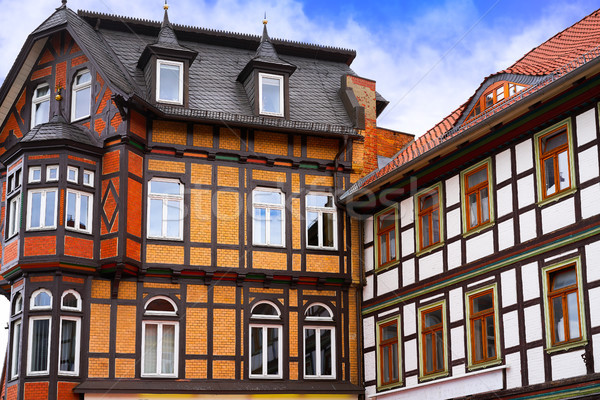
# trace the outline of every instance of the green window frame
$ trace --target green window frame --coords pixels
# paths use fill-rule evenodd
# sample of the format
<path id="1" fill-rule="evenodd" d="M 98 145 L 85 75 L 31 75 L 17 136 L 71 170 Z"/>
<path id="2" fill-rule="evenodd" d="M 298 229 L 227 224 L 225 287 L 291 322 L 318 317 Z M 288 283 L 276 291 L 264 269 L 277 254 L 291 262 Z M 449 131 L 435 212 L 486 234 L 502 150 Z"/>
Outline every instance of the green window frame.
<path id="1" fill-rule="evenodd" d="M 493 284 L 465 293 L 466 322 L 468 367 L 469 371 L 501 363 L 500 344 L 499 317 L 498 305 L 497 284 Z"/>
<path id="2" fill-rule="evenodd" d="M 491 157 L 484 160 L 468 168 L 460 173 L 463 235 L 466 236 L 477 233 L 493 225 L 494 223 L 494 192 L 492 189 L 492 178 Z"/>
<path id="3" fill-rule="evenodd" d="M 400 329 L 400 315 L 377 322 L 376 338 L 377 364 L 377 389 L 387 389 L 402 385 L 401 354 Z"/>
<path id="4" fill-rule="evenodd" d="M 374 242 L 375 270 L 385 270 L 399 260 L 399 254 L 400 250 L 399 243 L 398 205 L 396 204 L 374 215 Z"/>
<path id="5" fill-rule="evenodd" d="M 444 245 L 444 216 L 442 182 L 438 183 L 422 190 L 417 193 L 414 198 L 415 224 L 416 245 L 417 249 L 417 256 L 434 250 Z"/>
<path id="6" fill-rule="evenodd" d="M 582 288 L 583 284 L 580 256 L 576 256 L 547 267 L 542 268 L 544 311 L 545 316 L 546 350 L 549 353 L 583 346 L 587 345 L 587 338 L 585 314 L 585 307 Z"/>
<path id="7" fill-rule="evenodd" d="M 448 354 L 446 302 L 444 299 L 435 303 L 419 308 L 418 315 L 419 361 L 419 381 L 425 381 L 449 375 L 448 374 Z"/>

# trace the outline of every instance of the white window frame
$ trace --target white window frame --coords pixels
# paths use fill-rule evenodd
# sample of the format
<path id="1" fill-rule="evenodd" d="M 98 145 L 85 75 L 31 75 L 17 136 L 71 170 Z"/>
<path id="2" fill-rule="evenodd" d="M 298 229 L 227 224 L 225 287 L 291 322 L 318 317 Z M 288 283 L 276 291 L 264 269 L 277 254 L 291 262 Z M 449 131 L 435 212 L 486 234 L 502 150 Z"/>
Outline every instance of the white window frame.
<path id="1" fill-rule="evenodd" d="M 146 301 L 144 308 L 144 315 L 151 316 L 176 316 L 178 308 L 174 301 L 170 298 L 166 296 L 154 296 Z M 147 310 L 147 308 L 154 300 L 164 300 L 170 303 L 173 307 L 174 311 L 163 311 Z"/>
<path id="2" fill-rule="evenodd" d="M 21 352 L 22 325 L 22 321 L 23 320 L 19 319 L 12 322 L 11 342 L 10 379 L 16 379 L 19 375 Z M 20 328 L 18 334 L 17 333 L 16 328 L 18 325 Z"/>
<path id="3" fill-rule="evenodd" d="M 79 375 L 80 354 L 81 340 L 81 317 L 60 316 L 59 343 L 58 348 L 59 346 L 58 369 L 58 375 L 75 376 Z M 75 352 L 74 371 L 67 371 L 61 370 L 62 344 L 62 333 L 63 326 L 62 322 L 65 320 L 74 321 L 76 322 L 75 337 Z"/>
<path id="4" fill-rule="evenodd" d="M 335 204 L 331 207 L 319 207 L 309 206 L 306 201 L 306 227 L 306 248 L 329 250 L 337 250 L 337 212 Z M 331 247 L 323 245 L 323 237 L 322 233 L 323 221 L 323 213 L 332 214 L 333 216 L 333 246 Z M 318 240 L 319 244 L 317 246 L 308 244 L 308 212 L 318 213 Z M 309 192 L 307 195 L 331 197 L 332 201 L 334 201 L 332 193 L 318 192 Z"/>
<path id="5" fill-rule="evenodd" d="M 11 305 L 11 315 L 15 316 L 23 311 L 23 299 L 22 292 L 20 291 L 13 296 L 13 299 Z M 20 304 L 20 308 L 16 309 L 16 304 Z"/>
<path id="6" fill-rule="evenodd" d="M 82 183 L 84 186 L 93 187 L 94 187 L 94 172 L 89 170 L 84 170 L 83 175 L 83 179 Z M 85 183 L 85 180 L 86 176 L 89 176 L 89 183 Z"/>
<path id="7" fill-rule="evenodd" d="M 7 197 L 8 197 L 17 191 L 21 189 L 22 185 L 22 169 L 20 166 L 8 173 L 7 178 L 6 193 Z"/>
<path id="8" fill-rule="evenodd" d="M 249 378 L 254 379 L 282 379 L 283 355 L 282 353 L 283 349 L 283 339 L 282 335 L 283 329 L 282 325 L 274 325 L 255 323 L 249 324 L 248 343 L 248 360 Z M 268 352 L 264 350 L 267 348 L 267 329 L 278 329 L 278 375 L 270 375 L 266 373 L 268 358 Z M 262 362 L 263 374 L 252 374 L 251 352 L 252 340 L 252 328 L 262 328 Z M 264 317 L 260 316 L 258 317 L 262 319 Z"/>
<path id="9" fill-rule="evenodd" d="M 67 189 L 66 197 L 65 202 L 65 229 L 75 231 L 86 233 L 92 233 L 92 228 L 93 202 L 93 195 L 90 193 Z M 75 218 L 75 226 L 71 227 L 67 226 L 67 214 L 69 194 L 72 193 L 76 195 Z M 81 220 L 80 210 L 81 206 L 81 198 L 86 195 L 89 199 L 88 204 L 87 229 L 80 229 L 79 224 Z"/>
<path id="10" fill-rule="evenodd" d="M 55 182 L 59 180 L 60 174 L 60 170 L 58 165 L 48 165 L 46 169 L 46 182 Z M 56 177 L 55 179 L 51 179 L 50 176 L 50 172 L 52 169 L 56 169 Z"/>
<path id="11" fill-rule="evenodd" d="M 273 303 L 269 301 L 265 300 L 264 301 L 260 301 L 258 302 L 252 307 L 251 312 L 251 317 L 254 318 L 258 319 L 277 320 L 281 320 L 281 312 L 277 306 Z M 258 314 L 253 311 L 261 304 L 267 304 L 271 306 L 276 310 L 277 314 L 278 315 Z"/>
<path id="12" fill-rule="evenodd" d="M 91 111 L 91 96 L 88 102 L 87 114 L 83 115 L 76 119 L 76 100 L 77 96 L 76 93 L 87 88 L 91 88 L 92 82 L 92 77 L 90 69 L 84 69 L 79 71 L 78 71 L 73 80 L 71 95 L 71 122 L 81 120 L 90 117 Z M 90 73 L 90 81 L 88 82 L 77 85 L 76 83 L 78 77 L 86 73 Z"/>
<path id="13" fill-rule="evenodd" d="M 41 168 L 40 166 L 37 166 L 33 167 L 29 167 L 28 182 L 29 183 L 37 183 L 41 182 Z M 34 177 L 34 173 L 35 171 L 39 172 L 39 179 L 35 179 Z"/>
<path id="14" fill-rule="evenodd" d="M 36 230 L 43 230 L 56 229 L 57 211 L 59 199 L 58 198 L 58 190 L 55 188 L 48 188 L 44 189 L 29 190 L 28 193 L 27 220 L 27 231 Z M 31 227 L 31 217 L 32 195 L 35 193 L 42 193 L 40 208 L 40 227 Z M 55 198 L 55 203 L 53 219 L 53 225 L 49 226 L 44 226 L 46 214 L 46 194 L 49 192 L 54 192 L 56 197 Z"/>
<path id="15" fill-rule="evenodd" d="M 76 311 L 81 312 L 82 310 L 82 301 L 81 296 L 77 291 L 72 289 L 67 289 L 69 290 L 65 290 L 61 296 L 60 305 L 61 310 L 72 311 Z M 77 301 L 77 306 L 75 307 L 66 306 L 62 303 L 64 299 L 67 294 L 72 294 L 76 297 Z"/>
<path id="16" fill-rule="evenodd" d="M 36 122 L 36 105 L 37 105 L 46 101 L 50 102 L 50 97 L 51 91 L 48 83 L 44 83 L 37 85 L 33 92 L 32 99 L 32 104 L 31 119 L 30 128 L 34 128 L 36 125 L 35 120 Z M 44 96 L 39 97 L 35 97 L 38 89 L 42 88 L 44 87 L 48 87 L 48 94 Z M 49 114 L 48 119 L 49 121 Z"/>
<path id="17" fill-rule="evenodd" d="M 184 185 L 179 179 L 154 178 L 148 181 L 148 191 L 147 214 L 147 237 L 151 239 L 182 240 L 183 238 L 183 224 L 184 216 L 183 212 L 184 202 Z M 167 228 L 167 201 L 179 201 L 180 205 L 179 210 L 180 210 L 179 221 L 179 231 L 177 237 L 166 236 Z M 162 219 L 161 236 L 151 236 L 150 231 L 150 226 L 152 215 L 151 213 L 150 200 L 162 200 L 162 210 L 163 214 L 161 218 Z M 151 193 L 151 182 L 158 181 L 173 183 L 177 183 L 180 188 L 180 195 L 166 194 Z"/>
<path id="18" fill-rule="evenodd" d="M 27 376 L 48 375 L 49 373 L 50 358 L 51 348 L 50 344 L 52 335 L 52 318 L 49 316 L 33 316 L 29 318 L 28 344 L 27 367 Z M 36 320 L 49 320 L 48 329 L 48 345 L 47 343 L 48 350 L 46 366 L 46 369 L 42 371 L 32 371 L 31 366 L 32 366 L 33 346 L 33 326 Z"/>
<path id="19" fill-rule="evenodd" d="M 179 321 L 144 320 L 142 324 L 141 362 L 141 377 L 168 378 L 178 378 L 179 339 Z M 174 374 L 165 374 L 160 371 L 162 362 L 162 330 L 164 325 L 171 325 L 175 327 L 174 338 Z M 156 348 L 157 356 L 157 373 L 144 373 L 145 363 L 145 336 L 146 326 L 147 324 L 158 325 L 157 332 L 157 350 Z"/>
<path id="20" fill-rule="evenodd" d="M 72 166 L 68 166 L 67 171 L 67 181 L 73 183 L 78 183 L 79 173 L 79 168 L 77 167 Z M 74 179 L 70 179 L 69 174 L 70 176 L 70 172 L 74 172 L 75 173 L 75 177 Z"/>
<path id="21" fill-rule="evenodd" d="M 303 376 L 307 379 L 335 379 L 336 375 L 335 361 L 336 349 L 335 327 L 331 326 L 305 325 L 303 331 Z M 318 374 L 312 375 L 306 375 L 306 329 L 311 329 L 316 330 L 316 360 L 317 362 L 315 368 Z M 320 331 L 327 330 L 331 331 L 331 362 L 332 366 L 331 375 L 320 375 L 322 361 L 321 356 L 321 340 Z"/>
<path id="22" fill-rule="evenodd" d="M 156 101 L 163 103 L 181 105 L 183 104 L 183 84 L 184 66 L 184 62 L 180 62 L 158 59 L 156 67 Z M 175 66 L 179 67 L 179 78 L 178 97 L 178 101 L 169 100 L 165 100 L 160 98 L 161 71 L 161 65 L 166 65 Z"/>
<path id="23" fill-rule="evenodd" d="M 258 245 L 276 247 L 285 247 L 286 232 L 285 231 L 285 201 L 286 203 L 285 194 L 280 189 L 261 187 L 256 187 L 252 193 L 252 210 L 253 232 L 252 239 L 254 245 Z M 270 209 L 281 210 L 281 244 L 271 244 L 270 241 Z M 261 208 L 266 210 L 265 215 L 265 243 L 260 243 L 255 240 L 254 230 L 256 229 L 255 212 L 256 208 Z M 267 203 L 263 203 L 255 201 L 255 194 L 258 192 L 273 192 L 281 194 L 281 204 Z"/>
<path id="24" fill-rule="evenodd" d="M 333 315 L 332 311 L 330 307 L 322 303 L 312 303 L 307 307 L 305 311 L 305 320 L 310 321 L 333 321 Z M 329 317 L 322 317 L 310 316 L 306 315 L 307 314 L 309 309 L 313 307 L 314 306 L 320 306 L 325 308 L 329 313 Z"/>
<path id="25" fill-rule="evenodd" d="M 8 205 L 7 232 L 7 239 L 8 239 L 18 234 L 20 228 L 21 212 L 21 193 L 13 197 L 8 201 Z"/>
<path id="26" fill-rule="evenodd" d="M 50 310 L 52 309 L 53 299 L 52 293 L 48 290 L 44 288 L 39 288 L 41 289 L 36 290 L 31 294 L 30 301 L 30 310 Z M 35 306 L 35 298 L 41 293 L 46 293 L 50 298 L 50 305 L 46 306 Z"/>
<path id="27" fill-rule="evenodd" d="M 265 73 L 259 73 L 259 113 L 262 115 L 276 116 L 283 117 L 284 115 L 284 104 L 285 106 L 284 97 L 284 77 L 281 75 L 277 75 Z M 263 89 L 263 78 L 267 78 L 279 80 L 279 93 L 280 113 L 276 113 L 265 111 L 263 109 L 262 93 Z"/>

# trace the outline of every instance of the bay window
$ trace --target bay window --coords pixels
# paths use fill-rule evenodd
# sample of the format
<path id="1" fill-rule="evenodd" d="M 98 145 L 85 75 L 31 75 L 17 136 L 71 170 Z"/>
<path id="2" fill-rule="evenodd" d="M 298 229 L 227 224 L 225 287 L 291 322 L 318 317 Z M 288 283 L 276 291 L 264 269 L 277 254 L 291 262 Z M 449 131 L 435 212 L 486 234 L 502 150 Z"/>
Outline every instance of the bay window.
<path id="1" fill-rule="evenodd" d="M 91 233 L 92 217 L 92 195 L 88 193 L 71 190 L 67 190 L 66 215 L 65 225 L 67 229 L 77 230 L 86 233 Z"/>
<path id="2" fill-rule="evenodd" d="M 57 189 L 54 188 L 50 189 L 44 189 L 28 190 L 28 197 L 27 222 L 27 230 L 44 229 L 51 229 L 56 228 L 57 200 Z"/>

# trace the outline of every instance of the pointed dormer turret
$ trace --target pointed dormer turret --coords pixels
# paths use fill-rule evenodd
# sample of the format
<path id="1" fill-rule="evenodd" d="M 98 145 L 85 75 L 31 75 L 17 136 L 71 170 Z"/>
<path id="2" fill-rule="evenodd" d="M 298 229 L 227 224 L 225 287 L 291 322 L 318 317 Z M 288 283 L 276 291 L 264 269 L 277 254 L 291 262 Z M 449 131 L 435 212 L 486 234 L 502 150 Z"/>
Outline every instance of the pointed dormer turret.
<path id="1" fill-rule="evenodd" d="M 266 14 L 263 23 L 263 31 L 260 42 L 254 56 L 246 65 L 236 79 L 243 84 L 254 112 L 257 115 L 262 115 L 289 118 L 289 78 L 295 70 L 295 66 L 280 58 L 268 34 Z"/>
<path id="2" fill-rule="evenodd" d="M 189 68 L 196 58 L 198 53 L 179 44 L 175 31 L 169 20 L 168 13 L 169 6 L 165 0 L 163 20 L 155 43 L 147 45 L 138 61 L 138 68 L 142 69 L 151 92 L 149 97 L 158 103 L 162 103 L 187 106 L 188 95 L 187 91 L 189 76 Z"/>

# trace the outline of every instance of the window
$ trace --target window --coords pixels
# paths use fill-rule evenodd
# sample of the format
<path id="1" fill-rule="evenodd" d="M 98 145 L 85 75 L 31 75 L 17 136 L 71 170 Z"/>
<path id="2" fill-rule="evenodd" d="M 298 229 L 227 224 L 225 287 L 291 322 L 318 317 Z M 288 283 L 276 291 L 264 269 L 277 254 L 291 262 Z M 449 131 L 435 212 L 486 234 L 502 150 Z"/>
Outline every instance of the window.
<path id="1" fill-rule="evenodd" d="M 17 378 L 19 374 L 20 359 L 21 353 L 21 336 L 22 324 L 20 319 L 12 323 L 12 338 L 10 371 L 10 378 L 13 379 Z"/>
<path id="2" fill-rule="evenodd" d="M 466 119 L 466 121 L 478 116 L 482 111 L 505 99 L 513 96 L 528 87 L 528 86 L 518 84 L 509 82 L 500 82 L 490 86 L 484 94 L 477 101 L 473 106 L 473 108 Z"/>
<path id="3" fill-rule="evenodd" d="M 262 114 L 276 116 L 284 116 L 284 91 L 283 93 L 284 81 L 283 76 L 261 73 L 259 73 L 259 93 L 260 113 Z"/>
<path id="4" fill-rule="evenodd" d="M 31 183 L 37 183 L 41 182 L 41 167 L 29 167 L 29 175 L 28 182 Z"/>
<path id="5" fill-rule="evenodd" d="M 336 249 L 337 228 L 336 221 L 336 210 L 334 205 L 333 196 L 329 194 L 323 194 L 311 193 L 306 196 L 306 218 L 307 240 L 307 247 L 326 249 Z"/>
<path id="6" fill-rule="evenodd" d="M 73 290 L 67 290 L 62 294 L 61 301 L 61 309 L 68 311 L 81 311 L 81 296 L 77 291 Z"/>
<path id="7" fill-rule="evenodd" d="M 52 296 L 51 292 L 45 289 L 38 289 L 32 293 L 31 297 L 30 308 L 32 310 L 47 310 L 51 309 L 52 305 Z"/>
<path id="8" fill-rule="evenodd" d="M 262 302 L 253 307 L 251 314 L 251 321 L 265 320 L 261 323 L 251 323 L 249 327 L 250 330 L 249 339 L 250 358 L 249 363 L 249 378 L 282 378 L 282 340 L 281 338 L 282 326 L 273 324 L 280 321 L 280 314 L 279 309 L 269 302 Z M 271 324 L 266 324 L 269 320 Z"/>
<path id="9" fill-rule="evenodd" d="M 70 182 L 74 183 L 78 183 L 78 168 L 76 167 L 69 166 L 67 170 L 67 181 Z"/>
<path id="10" fill-rule="evenodd" d="M 156 100 L 160 102 L 183 105 L 183 69 L 184 67 L 182 62 L 178 62 L 162 60 L 157 60 L 157 87 Z"/>
<path id="11" fill-rule="evenodd" d="M 378 346 L 377 350 L 378 366 L 378 387 L 389 387 L 400 383 L 400 363 L 399 332 L 399 316 L 394 318 L 379 322 L 377 332 L 377 340 Z"/>
<path id="12" fill-rule="evenodd" d="M 175 316 L 177 313 L 177 308 L 174 302 L 169 298 L 165 296 L 158 296 L 154 297 L 147 302 L 145 306 L 145 315 Z"/>
<path id="13" fill-rule="evenodd" d="M 476 232 L 490 225 L 493 220 L 493 195 L 490 185 L 491 179 L 490 158 L 466 170 L 461 173 L 461 186 L 463 202 L 463 232 Z"/>
<path id="14" fill-rule="evenodd" d="M 397 238 L 397 208 L 394 207 L 390 210 L 386 210 L 375 216 L 376 248 L 377 267 L 382 267 L 392 262 L 397 260 L 398 251 Z"/>
<path id="15" fill-rule="evenodd" d="M 496 286 L 492 285 L 466 294 L 467 319 L 469 324 L 467 331 L 467 338 L 469 362 L 470 369 L 487 366 L 500 361 L 499 331 L 497 305 Z"/>
<path id="16" fill-rule="evenodd" d="M 419 251 L 430 248 L 437 244 L 441 244 L 441 240 L 442 224 L 440 218 L 442 211 L 440 201 L 441 185 L 439 184 L 434 187 L 421 191 L 416 197 L 416 205 L 415 207 L 417 215 L 417 239 Z"/>
<path id="17" fill-rule="evenodd" d="M 446 340 L 445 313 L 445 302 L 444 301 L 419 309 L 419 333 L 421 362 L 420 369 L 420 374 L 422 378 L 429 379 L 441 376 L 447 374 L 447 352 L 445 344 Z"/>
<path id="18" fill-rule="evenodd" d="M 51 165 L 53 166 L 48 166 L 46 170 L 46 182 L 49 182 L 58 181 L 59 177 L 59 166 L 57 165 Z"/>
<path id="19" fill-rule="evenodd" d="M 19 194 L 9 200 L 8 209 L 8 226 L 7 237 L 9 238 L 17 234 L 20 228 L 21 212 L 21 198 L 20 194 Z"/>
<path id="20" fill-rule="evenodd" d="M 166 321 L 154 320 L 147 320 L 143 321 L 142 330 L 142 370 L 141 375 L 144 377 L 177 377 L 178 373 L 178 334 L 179 322 L 171 320 Z M 145 305 L 144 316 L 175 316 L 177 313 L 177 308 L 174 301 L 165 296 L 157 296 L 148 300 Z"/>
<path id="21" fill-rule="evenodd" d="M 7 187 L 6 191 L 8 196 L 9 196 L 14 193 L 21 188 L 21 167 L 14 169 L 8 174 L 7 181 Z"/>
<path id="22" fill-rule="evenodd" d="M 13 300 L 12 311 L 12 315 L 16 315 L 22 312 L 23 308 L 23 298 L 21 293 L 19 292 L 14 296 Z"/>
<path id="23" fill-rule="evenodd" d="M 317 325 L 304 327 L 304 374 L 305 378 L 335 378 L 335 363 L 333 362 L 335 353 L 335 329 L 331 325 L 333 321 L 333 316 L 328 307 L 322 304 L 315 304 L 308 307 L 305 313 L 305 320 L 313 322 L 319 321 Z"/>
<path id="24" fill-rule="evenodd" d="M 84 170 L 83 177 L 83 185 L 86 186 L 93 187 L 94 185 L 94 172 L 86 170 Z"/>
<path id="25" fill-rule="evenodd" d="M 50 333 L 51 325 L 51 318 L 45 316 L 43 317 L 30 317 L 29 322 L 28 360 L 28 375 L 39 375 L 48 374 L 49 370 Z"/>
<path id="26" fill-rule="evenodd" d="M 149 182 L 148 229 L 148 238 L 173 239 L 182 239 L 183 223 L 183 185 L 177 181 L 164 179 L 155 178 Z"/>
<path id="27" fill-rule="evenodd" d="M 45 123 L 49 121 L 50 95 L 50 88 L 48 84 L 44 83 L 37 86 L 33 93 L 32 102 L 31 127 L 32 128 L 40 124 Z"/>
<path id="28" fill-rule="evenodd" d="M 27 230 L 44 229 L 49 229 L 56 228 L 57 196 L 57 189 L 42 189 L 38 190 L 28 190 L 28 203 L 27 226 Z"/>
<path id="29" fill-rule="evenodd" d="M 80 335 L 80 326 L 81 318 L 77 317 L 61 317 L 60 320 L 61 325 L 60 328 L 59 364 L 59 374 L 64 375 L 78 375 L 79 371 L 79 359 L 80 345 L 79 341 Z"/>
<path id="30" fill-rule="evenodd" d="M 72 111 L 71 120 L 74 121 L 88 117 L 90 116 L 91 93 L 91 74 L 89 70 L 83 70 L 78 72 L 75 77 L 72 89 L 72 105 L 71 103 Z"/>
<path id="31" fill-rule="evenodd" d="M 308 321 L 333 321 L 333 315 L 331 311 L 327 306 L 320 304 L 316 304 L 311 306 L 306 310 L 305 315 L 305 319 Z"/>
<path id="32" fill-rule="evenodd" d="M 91 233 L 92 213 L 91 204 L 92 206 L 92 194 L 70 190 L 67 190 L 66 219 L 65 224 L 66 228 L 75 230 L 87 233 Z"/>
<path id="33" fill-rule="evenodd" d="M 254 244 L 277 246 L 284 246 L 284 195 L 279 190 L 275 189 L 260 188 L 253 191 L 253 239 Z"/>
<path id="34" fill-rule="evenodd" d="M 582 285 L 579 258 L 575 257 L 557 265 L 544 268 L 544 288 L 546 305 L 545 309 L 546 319 L 546 332 L 548 347 L 548 351 L 560 350 L 586 344 L 585 323 L 581 289 Z"/>
<path id="35" fill-rule="evenodd" d="M 553 126 L 539 133 L 534 136 L 536 156 L 536 162 L 538 174 L 538 201 L 543 203 L 547 199 L 556 199 L 560 198 L 564 195 L 570 194 L 575 187 L 574 170 L 572 156 L 571 120 L 569 119 Z"/>

